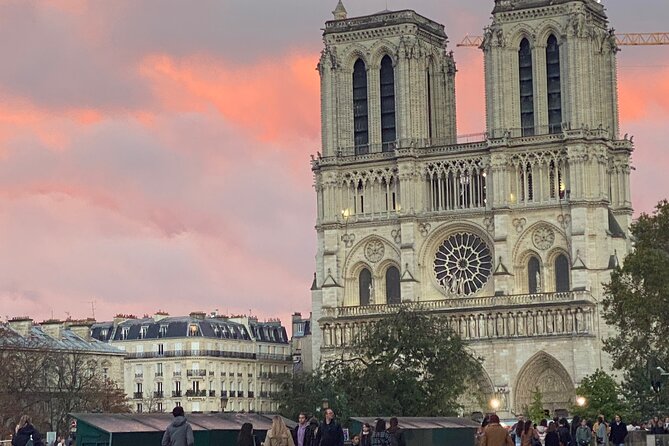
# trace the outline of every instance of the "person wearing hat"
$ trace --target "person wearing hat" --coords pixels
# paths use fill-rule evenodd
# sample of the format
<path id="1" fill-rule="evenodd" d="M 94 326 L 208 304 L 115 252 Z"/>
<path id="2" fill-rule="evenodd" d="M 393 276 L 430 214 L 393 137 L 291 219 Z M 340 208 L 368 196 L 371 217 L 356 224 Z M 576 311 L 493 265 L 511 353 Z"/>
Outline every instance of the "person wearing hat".
<path id="1" fill-rule="evenodd" d="M 482 436 L 480 446 L 515 446 L 509 434 L 505 428 L 500 425 L 500 419 L 496 414 L 492 414 L 489 419 L 489 423 L 485 428 Z"/>
<path id="2" fill-rule="evenodd" d="M 191 425 L 187 421 L 185 417 L 183 408 L 180 406 L 176 406 L 172 412 L 174 419 L 171 424 L 167 427 L 163 437 L 161 445 L 164 446 L 195 446 L 194 437 Z"/>

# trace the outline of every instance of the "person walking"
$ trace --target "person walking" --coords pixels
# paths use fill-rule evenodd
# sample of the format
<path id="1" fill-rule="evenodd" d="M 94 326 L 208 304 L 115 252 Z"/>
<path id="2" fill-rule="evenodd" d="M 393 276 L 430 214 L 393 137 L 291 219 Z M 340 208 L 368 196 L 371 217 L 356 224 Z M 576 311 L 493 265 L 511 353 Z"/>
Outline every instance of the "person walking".
<path id="1" fill-rule="evenodd" d="M 544 440 L 544 446 L 560 446 L 560 440 L 556 426 L 555 422 L 551 421 L 547 429 L 546 434 Z"/>
<path id="2" fill-rule="evenodd" d="M 606 440 L 607 436 L 607 425 L 603 415 L 599 415 L 597 424 L 594 428 L 596 439 L 597 444 L 604 444 Z"/>
<path id="3" fill-rule="evenodd" d="M 499 417 L 495 414 L 490 416 L 488 425 L 485 428 L 483 434 L 480 439 L 480 446 L 514 446 L 514 443 L 510 436 L 504 427 L 501 426 Z"/>
<path id="4" fill-rule="evenodd" d="M 394 440 L 393 446 L 406 446 L 406 441 L 404 435 L 404 430 L 399 427 L 398 419 L 397 417 L 393 417 L 389 419 L 390 426 L 387 431 L 390 433 Z"/>
<path id="5" fill-rule="evenodd" d="M 26 446 L 32 439 L 32 446 L 45 446 L 40 433 L 31 423 L 31 418 L 27 415 L 22 415 L 15 429 L 15 434 L 11 442 L 11 446 Z"/>
<path id="6" fill-rule="evenodd" d="M 660 435 L 664 434 L 664 427 L 662 423 L 660 421 L 658 416 L 656 416 L 650 421 L 649 426 L 649 434 L 656 435 Z"/>
<path id="7" fill-rule="evenodd" d="M 533 427 L 533 422 L 529 419 L 525 421 L 523 430 L 521 434 L 521 446 L 534 446 L 537 440 L 539 442 L 539 435 Z"/>
<path id="8" fill-rule="evenodd" d="M 334 411 L 329 408 L 325 410 L 325 420 L 319 425 L 317 433 L 315 446 L 344 446 L 344 436 L 342 427 L 336 420 Z"/>
<path id="9" fill-rule="evenodd" d="M 511 428 L 511 438 L 513 441 L 515 446 L 521 446 L 521 440 L 522 432 L 524 428 L 524 419 L 522 416 L 518 416 L 517 421 Z"/>
<path id="10" fill-rule="evenodd" d="M 281 416 L 275 415 L 272 419 L 272 424 L 270 429 L 267 433 L 265 440 L 262 444 L 264 446 L 295 446 L 291 432 L 285 424 Z"/>
<path id="11" fill-rule="evenodd" d="M 309 426 L 306 413 L 300 412 L 298 416 L 298 425 L 292 430 L 292 434 L 293 440 L 296 446 L 305 446 L 305 440 L 309 441 L 308 440 L 308 434 Z"/>
<path id="12" fill-rule="evenodd" d="M 569 424 L 566 418 L 560 418 L 559 421 L 559 425 L 557 431 L 560 442 L 562 446 L 573 446 L 573 437 L 570 429 Z"/>
<path id="13" fill-rule="evenodd" d="M 360 433 L 360 446 L 371 446 L 372 429 L 369 423 L 363 423 L 361 432 Z"/>
<path id="14" fill-rule="evenodd" d="M 161 446 L 194 446 L 195 442 L 191 425 L 186 421 L 184 410 L 182 406 L 175 406 L 172 412 L 174 419 L 170 425 L 166 429 L 162 439 Z"/>
<path id="15" fill-rule="evenodd" d="M 378 419 L 375 427 L 375 431 L 371 439 L 371 446 L 393 446 L 393 438 L 390 433 L 386 429 L 386 423 L 384 419 Z"/>
<path id="16" fill-rule="evenodd" d="M 622 422 L 620 415 L 615 415 L 614 420 L 610 427 L 609 439 L 614 446 L 624 446 L 626 436 L 628 432 L 626 424 Z"/>
<path id="17" fill-rule="evenodd" d="M 580 416 L 576 415 L 575 415 L 572 420 L 570 427 L 570 430 L 573 446 L 577 446 L 576 443 L 576 432 L 578 428 L 579 428 L 581 424 L 581 420 Z"/>
<path id="18" fill-rule="evenodd" d="M 254 433 L 253 427 L 252 423 L 247 423 L 242 424 L 239 435 L 238 434 L 237 446 L 257 446 L 257 439 Z"/>
<path id="19" fill-rule="evenodd" d="M 579 446 L 590 446 L 592 439 L 592 430 L 588 425 L 586 419 L 582 419 L 579 427 L 577 428 L 575 437 L 576 445 Z"/>

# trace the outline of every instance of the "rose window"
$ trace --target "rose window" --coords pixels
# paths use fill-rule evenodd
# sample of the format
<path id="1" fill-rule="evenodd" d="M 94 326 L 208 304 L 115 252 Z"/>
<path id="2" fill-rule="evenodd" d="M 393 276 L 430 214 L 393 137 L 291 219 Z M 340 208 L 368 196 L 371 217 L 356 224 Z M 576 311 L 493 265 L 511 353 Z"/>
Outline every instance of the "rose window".
<path id="1" fill-rule="evenodd" d="M 450 235 L 439 247 L 435 255 L 434 264 L 434 271 L 438 282 L 448 293 L 463 295 L 469 295 L 481 289 L 488 281 L 493 268 L 492 255 L 488 246 L 479 236 L 469 233 L 461 232 Z"/>

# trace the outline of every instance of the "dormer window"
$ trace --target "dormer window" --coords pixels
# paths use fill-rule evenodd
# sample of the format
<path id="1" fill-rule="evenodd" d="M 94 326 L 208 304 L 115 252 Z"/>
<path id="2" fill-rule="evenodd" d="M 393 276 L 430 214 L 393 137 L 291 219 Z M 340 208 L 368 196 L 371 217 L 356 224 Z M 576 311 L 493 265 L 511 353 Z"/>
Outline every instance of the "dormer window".
<path id="1" fill-rule="evenodd" d="M 122 327 L 121 331 L 121 335 L 120 339 L 122 340 L 126 340 L 128 338 L 129 328 L 130 327 Z"/>
<path id="2" fill-rule="evenodd" d="M 165 337 L 167 333 L 168 326 L 166 325 L 161 325 L 159 328 L 158 337 L 161 338 Z"/>
<path id="3" fill-rule="evenodd" d="M 200 332 L 199 327 L 197 324 L 191 324 L 190 326 L 189 324 L 188 335 L 189 336 L 200 336 Z"/>
<path id="4" fill-rule="evenodd" d="M 147 337 L 146 336 L 148 331 L 148 326 L 142 326 L 141 328 L 140 326 L 139 339 L 143 339 Z"/>

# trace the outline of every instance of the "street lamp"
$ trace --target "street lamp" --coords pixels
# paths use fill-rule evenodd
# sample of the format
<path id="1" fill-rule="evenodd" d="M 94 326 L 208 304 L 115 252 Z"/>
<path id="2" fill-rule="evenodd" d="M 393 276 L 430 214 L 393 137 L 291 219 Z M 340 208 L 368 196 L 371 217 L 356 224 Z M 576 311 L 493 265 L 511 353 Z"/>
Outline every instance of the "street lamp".
<path id="1" fill-rule="evenodd" d="M 341 237 L 341 239 L 344 243 L 347 248 L 352 246 L 355 236 L 354 234 L 348 234 L 348 221 L 351 215 L 351 210 L 348 208 L 341 210 L 341 215 L 345 225 L 345 229 L 344 233 Z"/>
<path id="2" fill-rule="evenodd" d="M 586 405 L 587 401 L 585 397 L 581 396 L 577 396 L 576 401 L 576 402 L 579 407 L 583 407 Z"/>
<path id="3" fill-rule="evenodd" d="M 495 398 L 492 398 L 490 402 L 490 406 L 495 412 L 499 409 L 500 405 L 500 403 L 499 399 Z"/>

